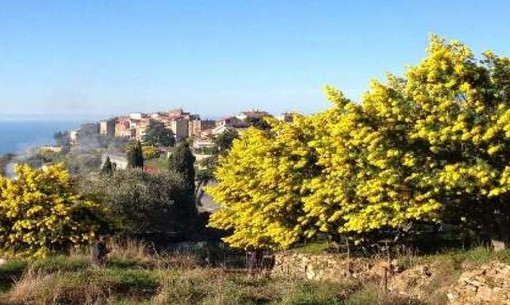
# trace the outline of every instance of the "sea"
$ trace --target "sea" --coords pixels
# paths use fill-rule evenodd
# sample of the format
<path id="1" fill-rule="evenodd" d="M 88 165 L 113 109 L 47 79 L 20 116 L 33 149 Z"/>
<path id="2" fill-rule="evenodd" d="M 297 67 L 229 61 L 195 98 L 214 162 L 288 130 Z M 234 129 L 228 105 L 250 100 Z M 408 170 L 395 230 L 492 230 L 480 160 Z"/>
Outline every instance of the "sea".
<path id="1" fill-rule="evenodd" d="M 1 121 L 0 119 L 0 156 L 9 153 L 23 153 L 28 149 L 44 145 L 51 145 L 55 143 L 53 137 L 54 133 L 58 131 L 69 131 L 78 128 L 81 122 L 79 121 L 63 120 L 58 121 L 40 120 L 9 120 Z"/>

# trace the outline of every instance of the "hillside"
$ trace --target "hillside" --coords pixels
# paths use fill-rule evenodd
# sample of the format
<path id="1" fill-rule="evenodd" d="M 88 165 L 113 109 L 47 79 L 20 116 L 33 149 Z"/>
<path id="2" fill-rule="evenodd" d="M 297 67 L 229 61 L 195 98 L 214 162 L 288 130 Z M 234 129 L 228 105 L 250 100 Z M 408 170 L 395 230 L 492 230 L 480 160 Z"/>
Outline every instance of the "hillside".
<path id="1" fill-rule="evenodd" d="M 496 253 L 480 248 L 469 251 L 459 251 L 430 256 L 403 256 L 398 258 L 400 269 L 388 284 L 392 291 L 385 292 L 380 278 L 374 277 L 353 276 L 334 280 L 309 279 L 272 273 L 248 275 L 243 268 L 225 269 L 219 266 L 209 266 L 197 255 L 166 255 L 156 256 L 146 254 L 147 250 L 139 244 L 132 243 L 127 247 L 116 246 L 107 265 L 103 268 L 90 266 L 89 256 L 86 252 L 73 254 L 69 256 L 56 256 L 41 260 L 29 262 L 18 260 L 7 261 L 0 268 L 2 283 L 1 304 L 11 305 L 32 304 L 125 304 L 219 304 L 341 304 L 350 305 L 447 304 L 447 293 L 466 269 L 471 270 L 492 261 L 510 262 L 510 250 Z M 429 276 L 412 276 L 424 270 L 424 266 L 432 266 Z M 385 260 L 372 258 L 373 265 Z M 357 259 L 358 264 L 369 261 L 369 259 Z"/>

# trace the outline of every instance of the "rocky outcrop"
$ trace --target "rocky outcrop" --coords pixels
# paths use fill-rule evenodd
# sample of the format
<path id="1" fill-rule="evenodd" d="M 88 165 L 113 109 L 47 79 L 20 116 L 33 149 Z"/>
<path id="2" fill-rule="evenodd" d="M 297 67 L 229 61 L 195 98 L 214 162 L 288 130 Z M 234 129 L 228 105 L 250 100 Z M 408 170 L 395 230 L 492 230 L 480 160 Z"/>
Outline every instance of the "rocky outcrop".
<path id="1" fill-rule="evenodd" d="M 389 281 L 388 290 L 393 293 L 406 296 L 415 299 L 423 301 L 424 304 L 447 304 L 447 299 L 446 295 L 450 287 L 456 283 L 460 274 L 455 265 L 450 260 L 437 260 L 422 264 L 412 266 L 398 273 L 392 275 Z"/>
<path id="2" fill-rule="evenodd" d="M 451 305 L 510 305 L 510 265 L 494 262 L 471 271 L 464 272 L 460 277 L 457 285 L 450 290 L 447 296 Z"/>

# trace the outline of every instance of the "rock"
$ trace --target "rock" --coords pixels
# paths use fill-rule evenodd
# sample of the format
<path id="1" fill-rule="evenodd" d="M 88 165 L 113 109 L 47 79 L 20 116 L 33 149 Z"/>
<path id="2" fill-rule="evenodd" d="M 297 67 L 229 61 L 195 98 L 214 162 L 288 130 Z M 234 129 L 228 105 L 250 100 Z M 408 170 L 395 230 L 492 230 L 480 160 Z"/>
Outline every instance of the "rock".
<path id="1" fill-rule="evenodd" d="M 356 278 L 371 279 L 382 278 L 384 269 L 383 267 L 389 267 L 385 261 L 376 261 L 368 259 L 347 259 L 341 256 L 331 254 L 315 255 L 283 252 L 275 254 L 275 264 L 271 274 L 277 276 L 307 279 L 340 281 L 349 278 Z"/>
<path id="2" fill-rule="evenodd" d="M 491 240 L 491 243 L 493 248 L 496 252 L 504 250 L 506 247 L 505 242 L 496 240 Z"/>
<path id="3" fill-rule="evenodd" d="M 406 270 L 397 275 L 391 279 L 389 290 L 394 292 L 398 294 L 410 296 L 420 299 L 423 296 L 424 288 L 428 285 L 429 279 L 432 275 L 431 268 L 427 265 L 419 265 L 412 268 Z"/>
<path id="4" fill-rule="evenodd" d="M 451 305 L 487 305 L 510 304 L 510 278 L 509 274 L 510 266 L 499 262 L 493 262 L 476 269 L 464 272 L 460 277 L 457 284 L 451 290 L 448 294 L 448 298 Z"/>
<path id="5" fill-rule="evenodd" d="M 510 265 L 497 262 L 493 262 L 480 267 L 469 265 L 467 270 L 458 278 L 453 267 L 450 263 L 442 261 L 435 262 L 430 265 L 419 265 L 400 272 L 394 271 L 399 269 L 398 261 L 394 260 L 389 263 L 384 260 L 375 260 L 358 258 L 354 259 L 347 259 L 343 257 L 334 255 L 314 255 L 284 252 L 275 254 L 275 264 L 271 274 L 276 277 L 295 278 L 314 280 L 342 281 L 351 278 L 380 283 L 387 273 L 388 287 L 390 291 L 419 299 L 427 299 L 432 292 L 437 296 L 446 296 L 450 305 L 510 305 Z"/>

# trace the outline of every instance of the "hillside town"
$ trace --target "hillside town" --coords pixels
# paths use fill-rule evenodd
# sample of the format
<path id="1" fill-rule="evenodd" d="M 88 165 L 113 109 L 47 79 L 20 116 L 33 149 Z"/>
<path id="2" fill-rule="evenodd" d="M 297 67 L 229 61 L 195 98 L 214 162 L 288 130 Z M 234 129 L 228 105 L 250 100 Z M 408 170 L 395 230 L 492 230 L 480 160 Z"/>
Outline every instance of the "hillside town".
<path id="1" fill-rule="evenodd" d="M 143 141 L 147 129 L 151 121 L 155 121 L 163 123 L 166 127 L 172 131 L 177 142 L 187 139 L 191 139 L 194 148 L 212 147 L 214 138 L 228 130 L 234 130 L 241 134 L 249 127 L 252 126 L 266 117 L 273 117 L 279 120 L 291 122 L 291 113 L 284 113 L 278 116 L 274 116 L 265 111 L 256 110 L 244 111 L 234 115 L 227 116 L 219 120 L 206 119 L 202 119 L 200 115 L 190 113 L 181 108 L 173 110 L 150 113 L 135 112 L 125 116 L 115 117 L 99 121 L 100 122 L 82 124 L 79 128 L 71 131 L 70 136 L 71 144 L 77 144 L 83 136 L 100 135 L 110 137 L 122 138 L 130 140 Z"/>

